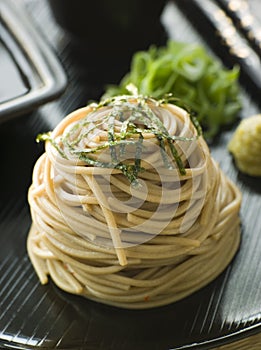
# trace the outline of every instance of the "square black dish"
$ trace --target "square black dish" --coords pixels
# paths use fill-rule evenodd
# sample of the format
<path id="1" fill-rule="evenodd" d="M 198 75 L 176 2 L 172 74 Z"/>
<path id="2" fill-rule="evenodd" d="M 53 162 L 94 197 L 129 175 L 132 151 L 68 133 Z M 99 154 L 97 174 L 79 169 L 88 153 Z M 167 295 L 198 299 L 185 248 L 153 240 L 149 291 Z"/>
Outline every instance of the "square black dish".
<path id="1" fill-rule="evenodd" d="M 84 101 L 95 95 L 88 79 L 84 80 L 82 73 L 70 54 L 68 43 L 61 32 L 62 44 L 54 31 L 54 23 L 47 29 L 52 20 L 45 1 L 22 0 L 39 21 L 41 30 L 45 32 L 50 41 L 56 44 L 63 56 L 66 71 L 69 73 L 70 81 L 67 91 L 59 100 L 32 113 L 0 125 L 0 148 L 4 155 L 0 178 L 2 189 L 0 199 L 0 349 L 25 349 L 130 350 L 209 349 L 257 333 L 261 328 L 261 275 L 260 262 L 261 244 L 260 237 L 261 223 L 260 219 L 261 197 L 260 179 L 254 179 L 240 174 L 235 167 L 226 147 L 234 129 L 225 131 L 211 146 L 211 152 L 225 173 L 238 185 L 243 195 L 241 215 L 242 221 L 242 240 L 240 249 L 234 260 L 220 276 L 206 287 L 181 301 L 167 306 L 150 310 L 136 311 L 118 309 L 100 304 L 62 292 L 51 283 L 45 286 L 41 286 L 28 258 L 26 250 L 26 240 L 31 221 L 26 195 L 31 178 L 31 170 L 34 162 L 42 150 L 35 143 L 36 134 L 53 128 L 53 124 L 74 109 L 83 105 Z M 171 23 L 169 34 L 173 39 L 201 43 L 208 46 L 174 4 L 167 12 Z M 241 117 L 249 116 L 260 110 L 256 102 L 245 93 L 245 87 L 242 82 L 242 93 L 244 104 Z M 103 91 L 101 84 L 96 97 Z"/>
<path id="2" fill-rule="evenodd" d="M 0 0 L 0 52 L 1 56 L 0 75 L 0 122 L 12 117 L 20 115 L 32 110 L 44 103 L 48 102 L 61 95 L 67 84 L 67 77 L 61 64 L 55 54 L 31 24 L 30 17 L 23 7 L 18 5 L 15 1 L 11 1 Z"/>

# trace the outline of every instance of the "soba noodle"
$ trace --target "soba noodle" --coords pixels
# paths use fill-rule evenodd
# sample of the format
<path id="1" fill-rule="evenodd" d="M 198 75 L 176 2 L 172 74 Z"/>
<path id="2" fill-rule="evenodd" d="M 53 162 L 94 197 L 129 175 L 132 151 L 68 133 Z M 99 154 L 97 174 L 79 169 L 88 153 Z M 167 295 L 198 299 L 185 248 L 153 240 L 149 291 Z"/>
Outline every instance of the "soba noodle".
<path id="1" fill-rule="evenodd" d="M 28 195 L 32 218 L 32 224 L 28 237 L 28 254 L 42 284 L 47 283 L 49 275 L 57 286 L 67 292 L 81 295 L 93 300 L 119 307 L 139 309 L 165 305 L 183 298 L 206 285 L 222 272 L 230 262 L 238 249 L 240 240 L 240 226 L 239 213 L 241 201 L 241 192 L 225 175 L 211 156 L 207 145 L 202 136 L 198 136 L 196 128 L 185 110 L 173 104 L 161 103 L 151 99 L 119 97 L 109 103 L 96 106 L 92 105 L 76 110 L 59 123 L 52 133 L 46 136 L 46 151 L 36 162 Z"/>

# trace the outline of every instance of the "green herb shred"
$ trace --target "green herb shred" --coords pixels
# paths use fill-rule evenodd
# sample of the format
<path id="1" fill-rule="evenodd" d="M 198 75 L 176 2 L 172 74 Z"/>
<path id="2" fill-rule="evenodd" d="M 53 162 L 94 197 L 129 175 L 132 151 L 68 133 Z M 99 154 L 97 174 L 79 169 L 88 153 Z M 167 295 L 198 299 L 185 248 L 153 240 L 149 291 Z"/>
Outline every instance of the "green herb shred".
<path id="1" fill-rule="evenodd" d="M 175 146 L 175 141 L 179 140 L 184 141 L 191 141 L 200 136 L 201 132 L 199 124 L 194 122 L 197 132 L 197 136 L 191 138 L 176 136 L 171 136 L 161 121 L 150 106 L 150 104 L 157 106 L 168 103 L 173 97 L 170 94 L 159 101 L 155 99 L 141 95 L 133 96 L 124 95 L 113 97 L 92 105 L 94 112 L 103 107 L 109 106 L 108 113 L 94 120 L 89 119 L 89 114 L 84 118 L 73 125 L 71 129 L 63 135 L 58 144 L 51 136 L 50 132 L 37 135 L 37 142 L 44 141 L 48 141 L 55 147 L 62 157 L 67 158 L 65 150 L 78 159 L 90 166 L 115 169 L 119 170 L 124 174 L 131 184 L 135 186 L 139 185 L 138 178 L 140 172 L 145 171 L 141 165 L 144 137 L 144 133 L 152 133 L 157 138 L 164 166 L 168 169 L 173 169 L 172 163 L 168 156 L 167 147 L 175 162 L 181 175 L 186 175 L 185 166 Z M 107 132 L 107 141 L 93 148 L 84 148 L 80 146 L 80 142 L 84 140 L 95 128 L 101 126 L 105 121 L 108 125 Z M 94 157 L 96 153 L 105 149 L 109 149 L 109 161 L 102 161 Z M 134 147 L 134 159 L 121 160 L 128 145 Z M 121 121 L 120 130 L 115 131 L 115 121 Z M 129 100 L 135 98 L 135 104 Z"/>

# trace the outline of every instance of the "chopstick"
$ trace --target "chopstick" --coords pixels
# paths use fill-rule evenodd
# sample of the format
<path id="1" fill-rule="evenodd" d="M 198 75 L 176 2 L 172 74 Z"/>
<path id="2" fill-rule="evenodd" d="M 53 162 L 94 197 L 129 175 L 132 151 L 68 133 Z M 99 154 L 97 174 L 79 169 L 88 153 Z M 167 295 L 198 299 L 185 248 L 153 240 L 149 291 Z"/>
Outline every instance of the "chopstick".
<path id="1" fill-rule="evenodd" d="M 237 29 L 232 20 L 213 0 L 182 0 L 177 3 L 180 8 L 189 19 L 198 31 L 201 36 L 207 41 L 209 45 L 223 60 L 225 64 L 231 66 L 235 64 L 240 65 L 241 73 L 241 78 L 250 89 L 252 94 L 257 98 L 258 103 L 260 103 L 261 83 L 261 62 L 260 58 L 247 41 Z"/>
<path id="2" fill-rule="evenodd" d="M 220 6 L 233 20 L 236 26 L 245 36 L 259 56 L 261 56 L 261 25 L 253 13 L 249 4 L 246 0 L 216 0 Z"/>

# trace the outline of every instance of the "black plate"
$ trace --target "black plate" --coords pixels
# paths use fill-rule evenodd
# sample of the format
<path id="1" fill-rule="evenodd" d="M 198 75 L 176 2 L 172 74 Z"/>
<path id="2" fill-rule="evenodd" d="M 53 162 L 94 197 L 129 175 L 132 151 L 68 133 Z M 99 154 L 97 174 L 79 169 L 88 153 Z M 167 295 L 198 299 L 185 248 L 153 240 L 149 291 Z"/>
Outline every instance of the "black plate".
<path id="1" fill-rule="evenodd" d="M 225 130 L 211 146 L 212 154 L 226 174 L 238 185 L 244 195 L 241 212 L 242 226 L 242 240 L 240 249 L 233 261 L 221 275 L 206 287 L 181 301 L 156 309 L 135 311 L 119 309 L 103 305 L 63 292 L 51 283 L 45 286 L 41 286 L 31 265 L 26 252 L 26 240 L 31 221 L 27 199 L 27 192 L 34 163 L 43 150 L 43 146 L 35 143 L 35 138 L 38 133 L 52 129 L 67 113 L 86 104 L 87 101 L 99 97 L 103 89 L 100 77 L 96 76 L 99 83 L 91 82 L 88 71 L 79 66 L 79 56 L 75 57 L 71 50 L 70 41 L 56 25 L 44 0 L 39 1 L 23 0 L 34 19 L 34 22 L 52 44 L 56 46 L 69 77 L 69 87 L 60 99 L 18 119 L 7 121 L 0 126 L 0 147 L 2 156 L 0 179 L 1 188 L 0 203 L 0 346 L 4 349 L 32 349 L 125 350 L 209 349 L 222 344 L 227 343 L 260 331 L 261 327 L 261 239 L 261 180 L 248 177 L 239 173 L 236 168 L 226 146 L 236 126 L 229 130 Z M 178 8 L 174 5 L 169 7 L 163 18 L 169 36 L 176 40 L 193 41 L 207 45 Z M 241 117 L 247 117 L 260 111 L 257 101 L 248 96 L 242 84 L 242 96 L 244 104 Z"/>
<path id="2" fill-rule="evenodd" d="M 50 101 L 61 95 L 67 85 L 67 77 L 61 64 L 49 45 L 47 45 L 44 39 L 31 23 L 30 18 L 24 8 L 16 2 L 12 0 L 5 1 L 0 0 L 0 55 L 1 59 L 0 70 L 0 122 L 4 121 L 12 117 L 19 116 L 34 109 L 42 104 Z"/>

